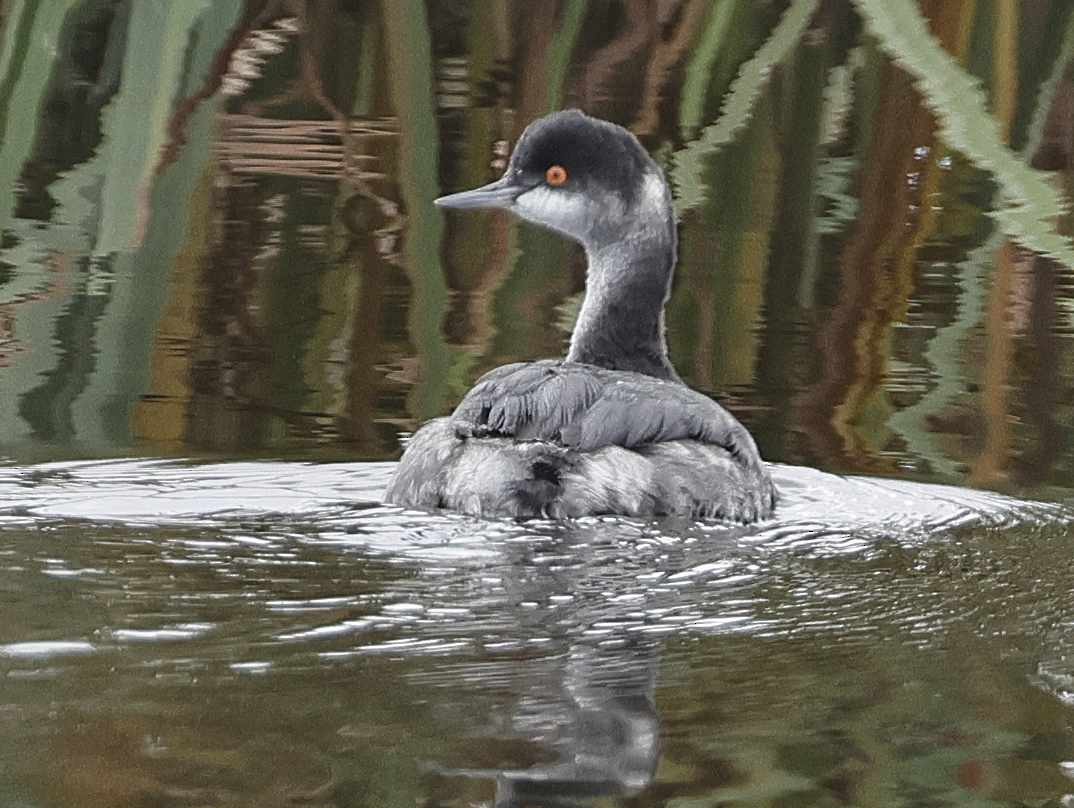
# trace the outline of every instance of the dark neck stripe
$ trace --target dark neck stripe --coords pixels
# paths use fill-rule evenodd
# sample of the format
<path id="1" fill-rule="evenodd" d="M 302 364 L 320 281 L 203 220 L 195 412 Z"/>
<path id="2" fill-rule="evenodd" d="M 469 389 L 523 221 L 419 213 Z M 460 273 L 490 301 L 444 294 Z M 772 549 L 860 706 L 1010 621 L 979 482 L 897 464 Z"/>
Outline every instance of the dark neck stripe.
<path id="1" fill-rule="evenodd" d="M 664 325 L 664 309 L 669 293 L 676 255 L 674 228 L 654 228 L 642 238 L 631 239 L 601 248 L 587 250 L 589 260 L 586 295 L 572 338 L 568 360 L 586 363 L 617 370 L 627 370 L 667 379 L 678 379 L 668 357 Z"/>

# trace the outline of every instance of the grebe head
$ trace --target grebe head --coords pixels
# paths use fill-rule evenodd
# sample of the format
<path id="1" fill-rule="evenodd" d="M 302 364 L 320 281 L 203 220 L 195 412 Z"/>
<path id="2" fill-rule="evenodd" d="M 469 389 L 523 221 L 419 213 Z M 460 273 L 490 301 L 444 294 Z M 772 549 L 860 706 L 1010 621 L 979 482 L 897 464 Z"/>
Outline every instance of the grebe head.
<path id="1" fill-rule="evenodd" d="M 592 248 L 611 243 L 635 233 L 663 234 L 674 225 L 670 194 L 661 171 L 632 133 L 620 126 L 585 115 L 575 109 L 543 116 L 525 129 L 512 155 L 505 173 L 499 180 L 479 188 L 438 198 L 435 204 L 448 208 L 497 208 L 509 210 L 524 219 L 549 228 Z"/>

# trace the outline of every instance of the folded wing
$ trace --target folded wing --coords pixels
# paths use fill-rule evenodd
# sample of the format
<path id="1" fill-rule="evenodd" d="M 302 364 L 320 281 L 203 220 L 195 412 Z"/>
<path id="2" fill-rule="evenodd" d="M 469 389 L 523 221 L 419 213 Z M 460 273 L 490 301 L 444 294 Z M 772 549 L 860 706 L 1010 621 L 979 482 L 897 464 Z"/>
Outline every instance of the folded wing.
<path id="1" fill-rule="evenodd" d="M 502 366 L 481 377 L 450 418 L 457 437 L 512 437 L 518 440 L 539 440 L 586 452 L 614 445 L 630 449 L 677 440 L 692 440 L 724 447 L 738 463 L 753 469 L 762 465 L 755 443 L 746 429 L 718 403 L 678 382 L 662 380 L 642 374 L 556 360 Z"/>

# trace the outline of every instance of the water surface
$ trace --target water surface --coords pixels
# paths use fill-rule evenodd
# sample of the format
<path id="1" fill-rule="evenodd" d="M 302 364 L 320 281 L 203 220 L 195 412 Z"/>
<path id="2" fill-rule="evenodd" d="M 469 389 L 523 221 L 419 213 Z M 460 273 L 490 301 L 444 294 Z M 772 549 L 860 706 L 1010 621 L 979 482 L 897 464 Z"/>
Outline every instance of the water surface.
<path id="1" fill-rule="evenodd" d="M 4 684 L 0 757 L 4 805 L 466 805 L 498 799 L 502 805 L 551 805 L 569 797 L 626 797 L 647 804 L 731 804 L 1038 805 L 1074 792 L 1072 575 L 1065 508 L 950 488 L 827 475 L 795 466 L 774 469 L 784 498 L 778 519 L 751 528 L 595 518 L 569 524 L 501 522 L 410 512 L 377 504 L 391 464 L 230 463 L 214 465 L 124 461 L 0 469 L 0 595 L 6 620 L 0 632 L 0 671 Z"/>

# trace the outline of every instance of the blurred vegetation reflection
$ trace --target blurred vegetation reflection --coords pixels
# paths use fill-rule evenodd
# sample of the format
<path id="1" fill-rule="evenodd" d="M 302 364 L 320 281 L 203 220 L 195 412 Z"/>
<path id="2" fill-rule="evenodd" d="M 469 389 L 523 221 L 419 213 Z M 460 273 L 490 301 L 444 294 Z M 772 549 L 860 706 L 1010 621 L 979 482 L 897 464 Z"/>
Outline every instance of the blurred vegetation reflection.
<path id="1" fill-rule="evenodd" d="M 664 165 L 674 182 L 681 219 L 682 257 L 668 323 L 675 363 L 690 383 L 718 396 L 753 429 L 770 460 L 1051 493 L 1074 485 L 1070 452 L 1074 374 L 1070 192 L 1074 130 L 1074 6 L 1064 0 L 668 0 L 522 2 L 287 0 L 6 0 L 0 13 L 0 452 L 23 459 L 101 454 L 244 454 L 391 458 L 401 433 L 450 407 L 478 374 L 498 363 L 561 353 L 580 300 L 583 264 L 574 246 L 498 215 L 445 218 L 430 202 L 438 193 L 491 180 L 524 125 L 553 108 L 576 106 L 632 128 Z"/>

